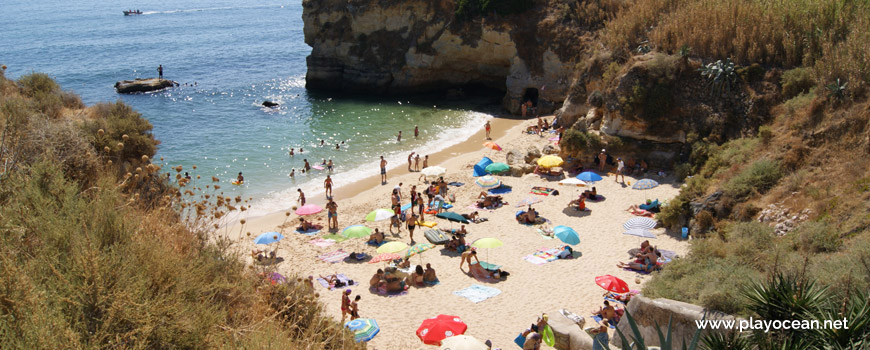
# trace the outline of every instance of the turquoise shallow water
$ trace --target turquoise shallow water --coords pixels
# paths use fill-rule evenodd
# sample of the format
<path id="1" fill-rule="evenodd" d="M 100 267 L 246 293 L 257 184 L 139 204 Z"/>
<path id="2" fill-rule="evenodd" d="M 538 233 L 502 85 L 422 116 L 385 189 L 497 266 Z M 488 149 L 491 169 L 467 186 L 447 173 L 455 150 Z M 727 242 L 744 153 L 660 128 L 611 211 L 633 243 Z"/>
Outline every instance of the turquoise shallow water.
<path id="1" fill-rule="evenodd" d="M 0 63 L 8 65 L 7 77 L 14 78 L 35 71 L 51 74 L 66 89 L 79 93 L 87 104 L 121 99 L 143 114 L 154 126 L 154 135 L 162 142 L 157 155 L 166 165 L 179 166 L 206 179 L 215 176 L 227 183 L 241 170 L 247 180 L 244 186 L 222 186 L 225 192 L 256 198 L 250 214 L 256 215 L 284 209 L 293 203 L 297 186 L 309 192 L 319 189 L 325 174 L 318 171 L 303 175 L 298 172 L 305 157 L 313 165 L 330 158 L 336 163 L 335 183 L 339 186 L 377 173 L 376 158 L 384 154 L 392 165 L 402 165 L 409 152 L 431 153 L 459 142 L 481 127 L 489 114 L 468 111 L 473 106 L 468 102 L 450 104 L 423 98 L 382 99 L 316 94 L 304 90 L 305 58 L 310 51 L 302 36 L 301 1 L 287 2 L 265 0 L 245 1 L 122 1 L 111 3 L 93 0 L 65 3 L 49 1 L 7 0 L 0 14 Z M 153 94 L 117 95 L 112 86 L 116 80 L 156 76 L 156 65 L 163 64 L 165 77 L 182 83 L 180 87 Z M 278 109 L 267 109 L 258 105 L 267 99 L 282 103 Z M 122 16 L 125 9 L 140 9 L 144 15 Z M 306 153 L 288 157 L 289 148 L 304 148 Z M 413 138 L 413 125 L 420 125 L 420 139 Z M 403 130 L 403 142 L 394 141 L 397 131 Z M 345 140 L 345 146 L 337 151 L 333 145 Z M 322 138 L 330 147 L 318 147 Z M 298 174 L 292 178 L 287 175 L 295 168 Z"/>

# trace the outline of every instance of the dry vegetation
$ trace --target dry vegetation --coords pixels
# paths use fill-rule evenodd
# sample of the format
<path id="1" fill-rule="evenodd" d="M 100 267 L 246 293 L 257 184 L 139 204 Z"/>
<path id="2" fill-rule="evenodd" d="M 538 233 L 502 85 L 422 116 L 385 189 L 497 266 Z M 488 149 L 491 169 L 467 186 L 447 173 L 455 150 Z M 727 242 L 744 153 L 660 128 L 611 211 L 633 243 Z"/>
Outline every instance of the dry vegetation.
<path id="1" fill-rule="evenodd" d="M 323 313 L 315 297 L 297 281 L 277 284 L 262 276 L 270 270 L 247 268 L 232 245 L 213 227 L 227 211 L 238 210 L 231 199 L 221 197 L 218 186 L 206 185 L 204 190 L 182 180 L 183 195 L 161 175 L 160 166 L 151 162 L 157 143 L 150 133 L 151 125 L 123 103 L 101 104 L 82 111 L 80 99 L 62 90 L 46 75 L 37 73 L 22 77 L 17 83 L 6 79 L 0 70 L 0 164 L 0 286 L 0 338 L 5 349 L 120 348 L 272 348 L 351 349 L 359 347 L 345 329 Z M 194 208 L 183 221 L 177 212 L 179 207 Z"/>

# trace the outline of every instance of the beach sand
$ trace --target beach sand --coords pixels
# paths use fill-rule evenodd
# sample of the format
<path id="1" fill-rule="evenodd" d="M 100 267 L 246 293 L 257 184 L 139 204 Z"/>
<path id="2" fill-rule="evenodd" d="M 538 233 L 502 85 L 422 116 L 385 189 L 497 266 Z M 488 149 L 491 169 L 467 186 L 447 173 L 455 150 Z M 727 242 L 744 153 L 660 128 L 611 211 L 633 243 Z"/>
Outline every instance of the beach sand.
<path id="1" fill-rule="evenodd" d="M 569 201 L 577 198 L 584 187 L 564 186 L 532 174 L 521 177 L 499 176 L 503 183 L 512 187 L 513 192 L 503 195 L 509 205 L 493 210 L 477 210 L 486 222 L 467 225 L 469 243 L 482 237 L 496 237 L 505 243 L 502 247 L 479 250 L 480 260 L 499 264 L 511 275 L 498 283 L 481 282 L 466 274 L 468 268 L 459 269 L 460 258 L 454 253 L 442 251 L 440 245 L 422 254 L 423 263 L 430 263 L 437 273 L 441 284 L 421 288 L 411 287 L 406 295 L 387 297 L 370 293 L 367 282 L 382 264 L 340 262 L 333 264 L 322 261 L 316 256 L 339 249 L 377 254 L 374 247 L 364 244 L 365 239 L 353 239 L 323 247 L 312 245 L 311 240 L 329 233 L 325 229 L 314 237 L 293 232 L 298 222 L 298 215 L 281 212 L 247 220 L 245 226 L 233 225 L 226 228 L 247 252 L 256 247 L 243 232 L 251 232 L 251 237 L 266 231 L 280 231 L 287 237 L 279 243 L 278 256 L 285 259 L 275 267 L 284 275 L 305 277 L 341 273 L 364 285 L 351 287 L 354 296 L 360 294 L 360 316 L 377 320 L 381 332 L 367 345 L 375 349 L 434 349 L 419 340 L 414 333 L 424 319 L 440 314 L 457 315 L 468 325 L 467 334 L 482 340 L 491 339 L 495 347 L 513 349 L 513 339 L 544 313 L 564 308 L 585 317 L 588 326 L 592 323 L 591 312 L 602 305 L 604 290 L 594 283 L 595 276 L 611 274 L 627 281 L 631 289 L 639 290 L 649 277 L 617 268 L 617 262 L 629 260 L 628 250 L 639 247 L 644 238 L 623 234 L 623 223 L 633 217 L 626 209 L 647 199 L 667 200 L 678 194 L 679 188 L 672 178 L 660 178 L 650 172 L 646 176 L 660 182 L 661 186 L 643 191 L 615 182 L 612 175 L 594 184 L 605 200 L 586 203 L 590 211 L 582 212 L 566 208 Z M 528 145 L 542 146 L 554 143 L 547 138 L 521 132 L 534 121 L 496 118 L 492 120 L 494 141 L 505 150 L 496 151 L 481 147 L 484 140 L 483 130 L 462 143 L 430 156 L 430 165 L 440 165 L 448 170 L 445 180 L 463 182 L 465 186 L 449 188 L 456 198 L 452 212 L 467 213 L 482 189 L 473 183 L 472 166 L 484 156 L 503 163 L 508 150 L 515 149 L 524 153 Z M 360 224 L 387 230 L 389 220 L 367 224 L 364 218 L 371 210 L 390 207 L 390 191 L 401 181 L 403 203 L 407 203 L 410 186 L 417 185 L 420 193 L 428 186 L 418 179 L 419 173 L 409 173 L 405 164 L 388 172 L 388 183 L 381 186 L 377 170 L 372 168 L 372 176 L 356 183 L 336 188 L 339 228 Z M 515 221 L 516 204 L 527 198 L 542 199 L 533 207 L 550 222 L 545 226 L 567 225 L 579 232 L 581 243 L 573 247 L 583 255 L 576 259 L 558 260 L 537 266 L 522 258 L 542 248 L 552 248 L 565 245 L 557 239 L 546 239 L 538 233 L 539 226 L 522 226 Z M 475 284 L 496 288 L 502 293 L 477 304 L 452 293 Z M 682 255 L 688 250 L 688 242 L 665 234 L 663 229 L 653 229 L 658 238 L 650 240 L 653 245 Z M 329 315 L 340 321 L 340 290 L 330 291 L 315 283 L 315 288 Z M 560 195 L 540 196 L 529 193 L 533 185 L 559 189 Z M 438 222 L 437 228 L 459 228 L 458 224 L 426 215 L 425 220 Z M 407 228 L 403 227 L 400 235 L 387 234 L 387 240 L 410 243 Z M 418 226 L 414 236 L 417 243 L 427 242 L 422 233 L 429 228 Z M 311 217 L 316 223 L 326 226 L 326 211 Z M 323 204 L 324 195 L 308 194 L 310 201 Z M 411 264 L 420 264 L 422 257 L 414 256 Z M 626 182 L 634 183 L 638 178 L 626 176 Z"/>

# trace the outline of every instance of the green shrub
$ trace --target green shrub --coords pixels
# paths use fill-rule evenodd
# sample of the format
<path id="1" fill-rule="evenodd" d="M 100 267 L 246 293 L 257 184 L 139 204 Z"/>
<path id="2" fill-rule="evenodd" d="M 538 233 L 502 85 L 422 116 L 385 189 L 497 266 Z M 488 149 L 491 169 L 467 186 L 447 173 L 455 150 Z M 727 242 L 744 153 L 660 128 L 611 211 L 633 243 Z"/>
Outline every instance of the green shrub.
<path id="1" fill-rule="evenodd" d="M 754 63 L 750 65 L 738 68 L 737 71 L 738 76 L 740 76 L 742 80 L 749 82 L 759 81 L 759 80 L 763 79 L 765 72 L 764 68 L 758 63 Z"/>
<path id="2" fill-rule="evenodd" d="M 570 152 L 581 152 L 589 150 L 597 150 L 602 148 L 603 142 L 598 134 L 584 132 L 573 128 L 567 130 L 563 133 L 563 137 L 560 142 L 560 146 Z"/>
<path id="3" fill-rule="evenodd" d="M 826 221 L 807 221 L 798 226 L 792 234 L 794 235 L 797 247 L 801 250 L 812 253 L 833 252 L 837 251 L 841 247 L 842 242 L 835 228 Z"/>
<path id="4" fill-rule="evenodd" d="M 774 160 L 762 159 L 753 163 L 737 175 L 730 179 L 724 186 L 724 190 L 735 199 L 739 200 L 744 199 L 755 193 L 763 193 L 772 188 L 783 175 L 781 168 L 778 162 Z"/>
<path id="5" fill-rule="evenodd" d="M 146 119 L 142 118 L 140 113 L 136 112 L 129 106 L 119 101 L 113 104 L 105 103 L 98 104 L 92 107 L 94 112 L 95 118 L 84 123 L 83 127 L 89 139 L 97 151 L 104 154 L 106 146 L 111 151 L 107 154 L 118 160 L 127 161 L 137 165 L 143 155 L 153 158 L 158 142 L 151 133 L 152 125 Z M 99 131 L 103 129 L 104 133 L 101 136 Z"/>
<path id="6" fill-rule="evenodd" d="M 662 206 L 660 212 L 656 214 L 656 219 L 662 223 L 664 227 L 670 228 L 674 228 L 678 227 L 682 224 L 680 220 L 682 218 L 689 218 L 691 214 L 691 211 L 687 202 L 680 196 L 678 196 L 668 201 L 667 204 Z"/>
<path id="7" fill-rule="evenodd" d="M 675 176 L 676 176 L 678 181 L 683 182 L 688 176 L 692 175 L 692 168 L 690 164 L 686 163 L 682 163 L 675 166 L 674 170 Z"/>
<path id="8" fill-rule="evenodd" d="M 22 93 L 29 97 L 33 97 L 37 94 L 41 93 L 46 94 L 52 94 L 60 91 L 60 86 L 50 77 L 46 74 L 42 73 L 33 73 L 27 75 L 21 76 L 18 81 L 19 86 L 21 87 Z"/>
<path id="9" fill-rule="evenodd" d="M 706 232 L 710 228 L 712 227 L 714 220 L 713 216 L 708 210 L 702 210 L 694 216 L 695 220 L 702 232 Z"/>
<path id="10" fill-rule="evenodd" d="M 785 98 L 791 98 L 801 94 L 810 92 L 815 85 L 815 80 L 813 77 L 813 72 L 811 68 L 797 68 L 788 70 L 783 73 L 781 79 L 782 91 Z"/>
<path id="11" fill-rule="evenodd" d="M 761 140 L 762 144 L 767 145 L 769 144 L 773 137 L 773 134 L 772 129 L 769 125 L 765 125 L 760 127 L 759 128 L 758 135 Z"/>

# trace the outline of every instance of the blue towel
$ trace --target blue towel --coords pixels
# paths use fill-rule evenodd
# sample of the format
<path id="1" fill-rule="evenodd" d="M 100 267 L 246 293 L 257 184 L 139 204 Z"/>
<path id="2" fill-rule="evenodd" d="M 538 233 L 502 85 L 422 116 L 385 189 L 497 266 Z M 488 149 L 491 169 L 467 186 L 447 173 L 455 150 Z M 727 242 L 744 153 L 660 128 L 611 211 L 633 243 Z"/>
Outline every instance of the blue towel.
<path id="1" fill-rule="evenodd" d="M 593 315 L 592 317 L 596 322 L 600 322 L 604 319 L 601 316 L 597 315 Z M 616 328 L 614 324 L 613 325 L 612 320 L 608 321 L 609 328 L 615 329 Z"/>
<path id="2" fill-rule="evenodd" d="M 298 228 L 295 232 L 297 233 L 306 235 L 311 236 L 315 235 L 320 232 L 320 229 L 313 229 L 313 228 L 306 231 L 299 231 Z"/>
<path id="3" fill-rule="evenodd" d="M 464 183 L 460 182 L 452 182 L 448 183 L 448 185 L 458 187 L 460 187 L 464 185 Z"/>
<path id="4" fill-rule="evenodd" d="M 436 280 L 432 281 L 424 281 L 425 284 L 430 285 L 436 285 L 440 283 L 440 282 L 436 277 Z"/>
<path id="5" fill-rule="evenodd" d="M 512 188 L 508 186 L 499 186 L 501 187 L 494 188 L 487 191 L 489 195 L 495 195 L 504 194 L 512 192 Z"/>
<path id="6" fill-rule="evenodd" d="M 498 289 L 490 287 L 486 287 L 481 285 L 474 284 L 467 288 L 458 291 L 454 291 L 453 294 L 459 296 L 466 298 L 475 303 L 479 303 L 480 302 L 498 295 L 502 292 Z"/>

